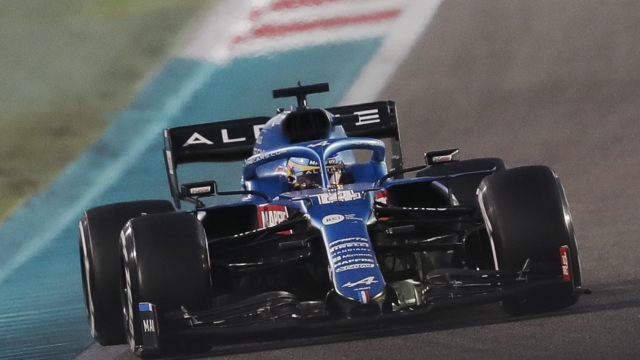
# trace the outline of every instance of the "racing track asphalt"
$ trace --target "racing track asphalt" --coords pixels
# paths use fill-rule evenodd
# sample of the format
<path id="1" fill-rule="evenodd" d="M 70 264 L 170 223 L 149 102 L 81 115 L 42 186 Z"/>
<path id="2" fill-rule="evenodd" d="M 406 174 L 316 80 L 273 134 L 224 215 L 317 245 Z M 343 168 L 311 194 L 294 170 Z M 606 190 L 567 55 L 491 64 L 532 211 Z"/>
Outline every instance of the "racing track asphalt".
<path id="1" fill-rule="evenodd" d="M 495 305 L 437 314 L 418 324 L 376 330 L 347 338 L 326 337 L 219 347 L 208 356 L 218 359 L 513 359 L 640 359 L 640 243 L 637 238 L 640 231 L 640 140 L 640 1 L 525 0 L 459 1 L 449 0 L 444 2 L 429 27 L 380 97 L 397 100 L 406 162 L 410 165 L 419 164 L 424 150 L 459 146 L 463 157 L 500 156 L 511 166 L 546 163 L 558 173 L 566 189 L 579 241 L 584 283 L 594 291 L 593 295 L 583 297 L 577 305 L 563 312 L 528 318 L 509 318 Z M 97 359 L 134 359 L 122 346 L 108 349 L 93 349 L 81 357 Z"/>

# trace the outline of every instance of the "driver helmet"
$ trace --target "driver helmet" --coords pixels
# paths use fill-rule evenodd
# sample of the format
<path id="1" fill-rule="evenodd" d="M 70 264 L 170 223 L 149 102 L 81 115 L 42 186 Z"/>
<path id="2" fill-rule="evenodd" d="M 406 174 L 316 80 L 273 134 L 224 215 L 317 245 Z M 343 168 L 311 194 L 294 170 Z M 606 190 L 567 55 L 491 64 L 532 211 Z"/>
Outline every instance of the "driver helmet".
<path id="1" fill-rule="evenodd" d="M 313 188 L 318 188 L 322 186 L 322 177 L 320 171 L 320 167 L 316 161 L 305 158 L 290 158 L 287 164 L 287 179 L 293 186 L 295 190 L 299 190 Z M 328 175 L 330 186 L 334 186 L 343 185 L 345 180 L 344 165 L 343 161 L 339 159 L 335 154 L 327 159 L 326 168 Z"/>

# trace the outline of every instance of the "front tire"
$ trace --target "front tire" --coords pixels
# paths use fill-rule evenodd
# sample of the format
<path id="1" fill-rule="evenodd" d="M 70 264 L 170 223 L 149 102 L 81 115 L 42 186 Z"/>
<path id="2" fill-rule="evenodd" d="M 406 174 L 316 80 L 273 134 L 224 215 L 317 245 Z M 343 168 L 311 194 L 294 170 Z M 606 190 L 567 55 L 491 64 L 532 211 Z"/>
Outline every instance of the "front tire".
<path id="1" fill-rule="evenodd" d="M 528 314 L 559 310 L 575 304 L 580 296 L 574 289 L 582 284 L 577 246 L 571 217 L 562 186 L 558 178 L 547 166 L 527 166 L 507 170 L 487 177 L 482 181 L 478 190 L 478 200 L 494 249 L 494 258 L 496 269 L 505 270 L 520 270 L 529 258 L 531 274 L 549 278 L 562 278 L 562 268 L 560 254 L 560 248 L 565 245 L 569 247 L 572 280 L 557 287 L 530 295 L 503 300 L 503 309 L 510 315 Z"/>
<path id="2" fill-rule="evenodd" d="M 122 231 L 120 248 L 123 259 L 121 301 L 125 313 L 127 340 L 133 352 L 141 356 L 157 355 L 146 353 L 142 341 L 142 333 L 138 303 L 143 302 L 153 303 L 158 311 L 159 329 L 163 329 L 163 313 L 178 311 L 183 307 L 190 311 L 197 311 L 211 308 L 213 300 L 207 239 L 203 227 L 194 215 L 186 213 L 174 213 L 143 216 L 129 221 Z"/>
<path id="3" fill-rule="evenodd" d="M 144 214 L 167 212 L 174 212 L 174 207 L 170 202 L 163 200 L 148 200 L 110 204 L 86 210 L 79 223 L 79 244 L 83 289 L 88 320 L 92 335 L 100 345 L 113 345 L 126 343 L 124 328 L 124 322 L 120 305 L 120 265 L 119 236 L 122 228 L 129 220 Z"/>

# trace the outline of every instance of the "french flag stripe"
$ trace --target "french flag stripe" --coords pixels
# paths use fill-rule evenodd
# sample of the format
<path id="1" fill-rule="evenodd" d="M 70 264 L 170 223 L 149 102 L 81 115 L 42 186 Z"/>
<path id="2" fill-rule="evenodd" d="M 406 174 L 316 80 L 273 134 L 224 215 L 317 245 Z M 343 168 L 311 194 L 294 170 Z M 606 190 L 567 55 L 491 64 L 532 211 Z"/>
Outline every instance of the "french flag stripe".
<path id="1" fill-rule="evenodd" d="M 361 303 L 366 304 L 368 304 L 370 300 L 370 297 L 368 292 L 363 290 L 364 291 L 359 291 L 360 299 Z"/>

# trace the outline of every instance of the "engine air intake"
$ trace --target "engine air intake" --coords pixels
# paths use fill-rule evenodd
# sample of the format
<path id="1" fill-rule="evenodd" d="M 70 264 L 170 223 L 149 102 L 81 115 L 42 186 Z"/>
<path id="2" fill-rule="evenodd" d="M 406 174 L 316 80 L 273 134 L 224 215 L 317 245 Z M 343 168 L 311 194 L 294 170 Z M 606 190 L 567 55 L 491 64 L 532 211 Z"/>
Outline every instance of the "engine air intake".
<path id="1" fill-rule="evenodd" d="M 285 136 L 292 142 L 302 142 L 322 139 L 327 137 L 331 126 L 329 118 L 326 112 L 320 109 L 305 109 L 292 112 L 288 114 L 282 123 L 282 130 Z"/>

